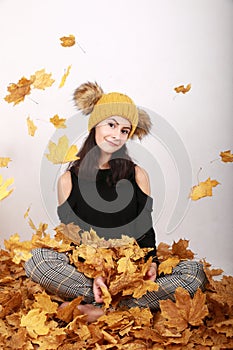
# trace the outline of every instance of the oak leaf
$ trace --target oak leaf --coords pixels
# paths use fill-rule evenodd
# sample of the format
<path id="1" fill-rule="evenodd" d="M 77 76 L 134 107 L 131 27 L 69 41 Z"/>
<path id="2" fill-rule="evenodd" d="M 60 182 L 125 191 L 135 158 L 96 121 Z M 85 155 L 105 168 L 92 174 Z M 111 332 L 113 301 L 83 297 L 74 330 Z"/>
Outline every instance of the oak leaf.
<path id="1" fill-rule="evenodd" d="M 215 180 L 211 180 L 209 177 L 205 182 L 201 182 L 197 185 L 192 187 L 190 195 L 190 198 L 193 200 L 198 200 L 201 198 L 208 196 L 212 196 L 212 188 L 217 186 L 218 184 L 219 186 L 219 182 Z"/>
<path id="2" fill-rule="evenodd" d="M 181 93 L 180 92 L 184 94 L 188 92 L 191 88 L 191 84 L 189 84 L 185 87 L 184 85 L 180 85 L 180 86 L 174 88 L 174 89 L 177 93 Z"/>
<path id="3" fill-rule="evenodd" d="M 221 151 L 220 155 L 222 159 L 220 159 L 224 162 L 233 162 L 233 155 L 230 150 L 222 152 Z"/>
<path id="4" fill-rule="evenodd" d="M 61 42 L 61 46 L 66 47 L 70 47 L 74 45 L 75 45 L 75 36 L 71 34 L 68 36 L 64 36 L 60 38 Z"/>
<path id="5" fill-rule="evenodd" d="M 22 101 L 24 101 L 25 96 L 30 94 L 31 92 L 31 86 L 34 82 L 35 78 L 35 76 L 31 76 L 31 77 L 29 80 L 24 77 L 21 78 L 16 84 L 14 83 L 10 84 L 7 89 L 10 94 L 5 97 L 4 99 L 9 103 L 14 102 L 14 106 Z"/>
<path id="6" fill-rule="evenodd" d="M 0 167 L 7 167 L 9 162 L 12 161 L 9 157 L 0 157 Z"/>
<path id="7" fill-rule="evenodd" d="M 54 127 L 58 129 L 61 128 L 66 128 L 65 121 L 67 120 L 64 118 L 59 118 L 59 117 L 57 114 L 55 115 L 51 118 L 50 117 L 50 121 L 54 126 Z"/>
<path id="8" fill-rule="evenodd" d="M 44 90 L 45 88 L 49 87 L 53 84 L 55 80 L 51 79 L 51 73 L 49 74 L 45 72 L 45 69 L 41 69 L 41 70 L 36 71 L 34 75 L 30 77 L 36 77 L 35 78 L 33 82 L 33 87 L 35 88 Z"/>
<path id="9" fill-rule="evenodd" d="M 37 125 L 36 127 L 33 121 L 33 120 L 30 119 L 30 117 L 28 117 L 27 120 L 28 133 L 30 136 L 34 136 L 37 129 Z"/>
<path id="10" fill-rule="evenodd" d="M 51 161 L 54 164 L 62 164 L 73 161 L 78 159 L 80 158 L 75 155 L 79 152 L 76 145 L 69 146 L 69 141 L 66 135 L 60 137 L 58 141 L 57 146 L 54 142 L 50 141 L 48 146 L 49 152 L 46 156 L 50 162 Z"/>
<path id="11" fill-rule="evenodd" d="M 12 193 L 14 189 L 10 189 L 9 191 L 8 186 L 12 185 L 14 181 L 14 178 L 9 178 L 3 182 L 3 178 L 1 174 L 0 177 L 0 201 L 7 197 Z"/>
<path id="12" fill-rule="evenodd" d="M 61 81 L 59 85 L 59 88 L 63 87 L 65 83 L 68 76 L 69 76 L 72 65 L 69 65 L 67 69 L 63 75 Z"/>

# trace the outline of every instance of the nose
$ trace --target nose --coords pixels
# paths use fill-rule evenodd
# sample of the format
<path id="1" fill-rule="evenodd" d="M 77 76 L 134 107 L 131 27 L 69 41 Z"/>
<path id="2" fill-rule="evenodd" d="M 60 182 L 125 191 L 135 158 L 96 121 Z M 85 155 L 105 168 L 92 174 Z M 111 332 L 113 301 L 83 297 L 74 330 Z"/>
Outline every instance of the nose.
<path id="1" fill-rule="evenodd" d="M 116 139 L 120 139 L 121 134 L 121 130 L 120 126 L 116 126 L 112 131 L 112 137 L 114 137 Z"/>

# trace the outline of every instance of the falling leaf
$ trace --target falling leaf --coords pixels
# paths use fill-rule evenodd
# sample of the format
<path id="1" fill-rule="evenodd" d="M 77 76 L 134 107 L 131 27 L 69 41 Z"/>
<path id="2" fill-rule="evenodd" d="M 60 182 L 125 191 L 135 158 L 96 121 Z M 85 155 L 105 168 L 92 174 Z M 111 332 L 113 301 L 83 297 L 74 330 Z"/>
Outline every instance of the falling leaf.
<path id="1" fill-rule="evenodd" d="M 46 156 L 50 162 L 51 161 L 54 164 L 62 164 L 73 161 L 78 159 L 80 158 L 75 155 L 79 152 L 76 145 L 69 146 L 69 141 L 66 135 L 65 135 L 61 137 L 60 137 L 57 145 L 51 141 L 50 141 L 48 146 L 49 152 Z"/>
<path id="2" fill-rule="evenodd" d="M 13 161 L 8 157 L 0 157 L 0 167 L 8 167 L 8 163 L 11 161 Z"/>
<path id="3" fill-rule="evenodd" d="M 70 47 L 74 45 L 75 45 L 75 36 L 71 34 L 69 36 L 65 36 L 60 38 L 61 42 L 61 45 L 64 47 Z"/>
<path id="4" fill-rule="evenodd" d="M 55 80 L 51 79 L 51 73 L 49 74 L 45 72 L 45 69 L 41 69 L 41 70 L 36 71 L 34 75 L 30 78 L 35 77 L 35 79 L 33 83 L 33 87 L 35 88 L 44 90 L 45 88 L 49 87 L 53 84 Z"/>
<path id="5" fill-rule="evenodd" d="M 66 128 L 66 127 L 65 123 L 66 119 L 59 118 L 59 117 L 56 113 L 56 115 L 53 116 L 55 117 L 50 118 L 50 122 L 55 126 L 55 128 L 59 129 L 57 128 Z"/>
<path id="6" fill-rule="evenodd" d="M 29 212 L 31 208 L 31 206 L 29 206 L 26 211 L 24 215 L 25 220 L 29 215 Z"/>
<path id="7" fill-rule="evenodd" d="M 221 151 L 220 155 L 222 159 L 220 159 L 224 162 L 233 162 L 233 155 L 230 150 L 222 152 Z"/>
<path id="8" fill-rule="evenodd" d="M 70 74 L 70 70 L 72 66 L 70 65 L 69 65 L 66 71 L 62 77 L 59 87 L 59 88 L 63 87 L 69 74 Z"/>
<path id="9" fill-rule="evenodd" d="M 212 180 L 209 178 L 204 182 L 199 183 L 199 185 L 193 187 L 191 191 L 190 198 L 193 200 L 198 200 L 201 198 L 208 196 L 212 196 L 212 188 L 217 186 L 219 183 L 219 182 L 215 180 Z"/>
<path id="10" fill-rule="evenodd" d="M 14 178 L 10 178 L 6 180 L 4 181 L 6 182 L 3 182 L 3 178 L 1 174 L 0 177 L 0 200 L 2 200 L 7 197 L 12 193 L 14 189 L 10 189 L 10 190 L 6 188 L 9 186 L 14 182 Z"/>
<path id="11" fill-rule="evenodd" d="M 14 106 L 22 101 L 24 101 L 25 96 L 30 94 L 31 92 L 31 86 L 34 82 L 35 80 L 35 76 L 31 76 L 31 79 L 29 80 L 24 77 L 21 78 L 16 84 L 14 83 L 10 84 L 7 89 L 10 94 L 5 97 L 4 99 L 9 103 L 14 102 Z"/>
<path id="12" fill-rule="evenodd" d="M 191 88 L 191 84 L 189 84 L 185 87 L 184 85 L 180 85 L 180 86 L 174 88 L 174 89 L 177 93 L 181 93 L 180 92 L 184 94 L 188 92 Z"/>
<path id="13" fill-rule="evenodd" d="M 37 129 L 37 125 L 36 127 L 33 121 L 33 120 L 30 119 L 30 117 L 28 117 L 27 120 L 28 133 L 30 136 L 34 136 Z"/>
<path id="14" fill-rule="evenodd" d="M 73 244 L 79 245 L 81 241 L 81 238 L 79 233 L 81 230 L 79 226 L 75 225 L 72 223 L 66 224 L 62 223 L 54 229 L 56 232 L 55 239 L 58 239 L 59 241 L 62 239 L 68 240 L 71 243 L 75 243 Z"/>

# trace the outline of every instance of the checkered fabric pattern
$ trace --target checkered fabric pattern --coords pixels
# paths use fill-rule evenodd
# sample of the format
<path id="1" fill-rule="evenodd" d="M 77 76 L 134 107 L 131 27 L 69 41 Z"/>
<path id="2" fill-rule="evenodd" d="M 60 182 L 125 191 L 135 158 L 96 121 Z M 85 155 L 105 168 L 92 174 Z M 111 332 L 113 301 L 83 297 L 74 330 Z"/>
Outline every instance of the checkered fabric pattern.
<path id="1" fill-rule="evenodd" d="M 77 268 L 71 265 L 68 258 L 65 253 L 59 253 L 51 249 L 41 248 L 37 248 L 32 251 L 32 257 L 25 264 L 26 275 L 34 281 L 44 287 L 49 293 L 60 295 L 63 299 L 70 300 L 79 296 L 83 296 L 84 303 L 95 303 L 93 292 L 93 280 L 87 277 L 82 273 L 78 272 Z M 196 261 L 182 261 L 173 270 L 172 274 L 157 278 L 156 281 L 160 286 L 158 291 L 147 292 L 143 297 L 136 299 L 131 297 L 122 300 L 121 304 L 130 307 L 149 307 L 152 311 L 159 309 L 159 300 L 169 299 L 174 300 L 174 294 L 177 287 L 182 287 L 189 291 L 192 297 L 198 288 L 204 290 L 207 280 L 201 263 Z"/>

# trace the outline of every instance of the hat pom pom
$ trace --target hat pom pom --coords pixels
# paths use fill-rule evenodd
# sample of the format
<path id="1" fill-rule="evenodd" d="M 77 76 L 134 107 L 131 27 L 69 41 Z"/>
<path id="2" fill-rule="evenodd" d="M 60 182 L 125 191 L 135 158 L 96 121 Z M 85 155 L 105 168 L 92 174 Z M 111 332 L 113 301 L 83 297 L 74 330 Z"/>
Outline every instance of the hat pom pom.
<path id="1" fill-rule="evenodd" d="M 88 82 L 81 85 L 75 90 L 74 95 L 74 100 L 76 107 L 80 110 L 86 115 L 90 114 L 93 110 L 95 105 L 96 104 L 103 94 L 103 90 L 102 89 L 97 83 Z"/>
<path id="2" fill-rule="evenodd" d="M 138 124 L 133 135 L 133 136 L 137 136 L 139 139 L 140 141 L 144 136 L 148 135 L 152 126 L 152 124 L 149 116 L 147 112 L 143 110 L 138 108 Z"/>

